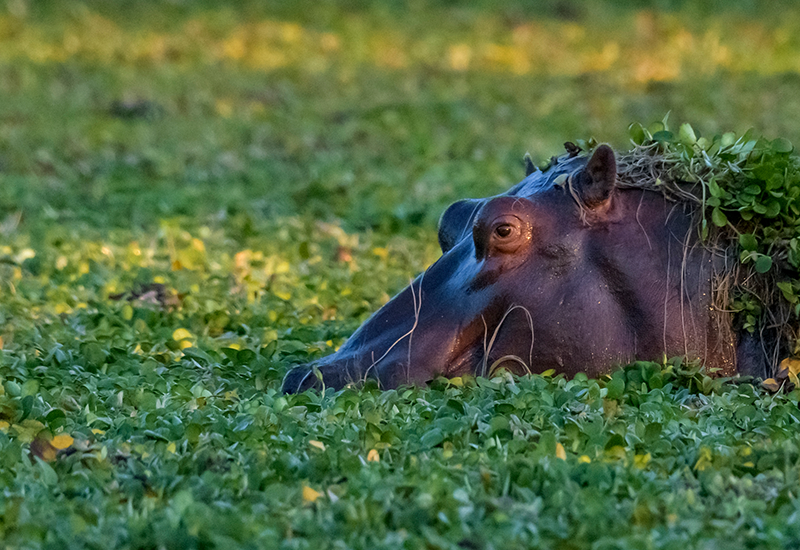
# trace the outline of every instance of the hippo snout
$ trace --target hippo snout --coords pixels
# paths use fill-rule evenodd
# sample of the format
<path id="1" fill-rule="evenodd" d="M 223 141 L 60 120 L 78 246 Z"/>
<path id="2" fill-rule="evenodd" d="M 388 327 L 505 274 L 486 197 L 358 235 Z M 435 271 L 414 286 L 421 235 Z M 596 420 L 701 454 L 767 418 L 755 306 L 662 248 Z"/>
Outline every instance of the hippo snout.
<path id="1" fill-rule="evenodd" d="M 282 393 L 299 393 L 309 389 L 318 387 L 320 384 L 313 371 L 313 364 L 306 364 L 294 367 L 288 372 L 284 378 L 282 388 Z"/>
<path id="2" fill-rule="evenodd" d="M 327 358 L 293 367 L 284 378 L 282 388 L 283 393 L 300 393 L 309 389 L 321 389 L 325 387 L 333 387 L 339 389 L 350 384 L 362 384 L 366 378 L 378 378 L 376 370 L 371 368 L 366 374 L 360 362 L 351 358 L 347 359 L 337 357 L 334 355 Z"/>

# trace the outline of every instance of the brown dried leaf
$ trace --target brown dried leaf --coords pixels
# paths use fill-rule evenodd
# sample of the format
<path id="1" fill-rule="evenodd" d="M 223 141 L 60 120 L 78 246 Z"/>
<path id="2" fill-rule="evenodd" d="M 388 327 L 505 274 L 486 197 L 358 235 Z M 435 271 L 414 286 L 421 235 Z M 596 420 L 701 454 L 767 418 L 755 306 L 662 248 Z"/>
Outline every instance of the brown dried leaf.
<path id="1" fill-rule="evenodd" d="M 36 438 L 31 442 L 30 447 L 31 454 L 41 459 L 46 462 L 51 462 L 55 460 L 57 455 L 58 450 L 52 446 L 50 442 L 42 438 Z"/>

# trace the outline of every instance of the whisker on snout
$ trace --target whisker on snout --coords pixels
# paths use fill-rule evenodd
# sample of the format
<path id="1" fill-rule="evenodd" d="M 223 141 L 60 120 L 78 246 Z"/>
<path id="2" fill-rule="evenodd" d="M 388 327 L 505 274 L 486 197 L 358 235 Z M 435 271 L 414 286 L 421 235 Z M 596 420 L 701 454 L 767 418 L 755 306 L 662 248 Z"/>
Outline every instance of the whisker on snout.
<path id="1" fill-rule="evenodd" d="M 408 359 L 406 369 L 407 378 L 410 378 L 411 343 L 414 332 L 418 326 L 419 319 L 422 303 L 422 284 L 425 272 L 423 272 L 419 279 L 419 288 L 415 293 L 414 284 L 412 280 L 410 287 L 412 295 L 414 314 L 414 322 L 411 329 L 394 341 L 390 347 L 376 360 L 374 358 L 374 351 L 372 356 L 373 360 L 369 367 L 365 371 L 363 376 L 362 383 L 367 381 L 370 371 L 388 355 L 394 347 L 407 337 L 409 338 L 409 344 Z M 419 293 L 419 299 L 417 299 L 417 292 Z"/>
<path id="2" fill-rule="evenodd" d="M 521 364 L 530 375 L 531 373 L 532 359 L 535 336 L 532 316 L 529 310 L 525 307 L 521 305 L 514 305 L 507 310 L 496 327 L 487 346 L 486 339 L 488 332 L 488 328 L 484 316 L 481 317 L 484 324 L 484 355 L 481 367 L 481 376 L 487 376 L 487 372 L 491 377 L 491 374 L 498 364 L 498 361 L 502 362 L 507 359 L 515 360 Z M 490 368 L 488 365 L 488 359 L 497 337 L 502 326 L 510 314 L 517 309 L 521 309 L 525 313 L 529 326 L 531 334 L 531 342 L 529 352 L 529 363 L 527 364 L 520 358 L 515 355 L 508 355 L 501 358 L 494 362 Z"/>

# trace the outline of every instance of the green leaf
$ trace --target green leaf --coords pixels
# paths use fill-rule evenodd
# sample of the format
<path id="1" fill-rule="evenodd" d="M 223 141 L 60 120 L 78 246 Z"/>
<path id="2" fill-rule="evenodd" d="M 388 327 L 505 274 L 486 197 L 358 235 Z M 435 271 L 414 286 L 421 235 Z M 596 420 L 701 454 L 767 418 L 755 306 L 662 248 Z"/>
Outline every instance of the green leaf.
<path id="1" fill-rule="evenodd" d="M 798 297 L 794 290 L 792 283 L 788 281 L 782 281 L 775 284 L 781 290 L 784 297 L 787 301 L 791 303 L 795 303 L 798 301 Z"/>
<path id="2" fill-rule="evenodd" d="M 89 365 L 96 367 L 100 366 L 106 361 L 107 354 L 99 344 L 95 342 L 90 342 L 81 346 L 81 351 Z"/>
<path id="3" fill-rule="evenodd" d="M 670 143 L 674 142 L 674 135 L 671 131 L 663 130 L 653 134 L 653 140 L 662 143 Z"/>
<path id="4" fill-rule="evenodd" d="M 606 397 L 609 399 L 619 399 L 623 395 L 625 388 L 625 381 L 620 377 L 611 377 L 613 378 L 606 383 L 607 393 Z"/>
<path id="5" fill-rule="evenodd" d="M 723 193 L 720 187 L 717 182 L 716 178 L 713 177 L 708 180 L 708 190 L 712 197 L 722 197 Z"/>
<path id="6" fill-rule="evenodd" d="M 781 203 L 775 200 L 771 200 L 766 205 L 766 211 L 764 214 L 766 217 L 771 218 L 777 217 L 781 211 Z"/>
<path id="7" fill-rule="evenodd" d="M 669 118 L 671 114 L 671 110 L 666 113 L 661 122 L 665 130 L 669 130 Z"/>
<path id="8" fill-rule="evenodd" d="M 23 384 L 21 388 L 21 397 L 33 396 L 38 392 L 39 388 L 39 382 L 34 379 L 30 379 Z"/>
<path id="9" fill-rule="evenodd" d="M 739 243 L 741 247 L 745 250 L 750 251 L 756 251 L 758 244 L 756 237 L 751 233 L 746 233 L 739 236 Z"/>
<path id="10" fill-rule="evenodd" d="M 20 385 L 16 382 L 12 380 L 7 380 L 4 385 L 6 392 L 13 397 L 19 397 L 21 393 L 21 389 Z"/>
<path id="11" fill-rule="evenodd" d="M 715 207 L 712 212 L 712 221 L 716 226 L 720 227 L 724 227 L 728 223 L 727 216 L 721 211 L 719 207 Z"/>
<path id="12" fill-rule="evenodd" d="M 697 142 L 697 138 L 695 133 L 691 125 L 687 123 L 685 123 L 680 126 L 679 133 L 678 137 L 680 142 L 690 146 L 695 144 Z"/>
<path id="13" fill-rule="evenodd" d="M 429 448 L 435 447 L 443 442 L 444 438 L 443 432 L 437 428 L 433 428 L 425 433 L 421 438 L 420 441 L 423 446 Z"/>
<path id="14" fill-rule="evenodd" d="M 759 273 L 765 273 L 769 271 L 772 267 L 773 261 L 771 257 L 767 255 L 759 254 L 755 262 L 755 270 Z"/>
<path id="15" fill-rule="evenodd" d="M 756 195 L 760 194 L 762 189 L 759 185 L 755 184 L 749 184 L 744 190 L 744 192 L 749 194 Z"/>
<path id="16" fill-rule="evenodd" d="M 666 127 L 664 123 L 660 121 L 656 121 L 658 122 L 654 122 L 648 126 L 647 130 L 650 134 L 653 138 L 655 134 L 666 130 Z"/>
<path id="17" fill-rule="evenodd" d="M 640 123 L 636 122 L 631 124 L 628 128 L 629 135 L 633 143 L 637 145 L 641 145 L 648 139 L 648 135 L 645 130 Z"/>
<path id="18" fill-rule="evenodd" d="M 58 476 L 54 469 L 46 462 L 41 459 L 38 456 L 35 458 L 36 462 L 36 468 L 39 472 L 40 478 L 45 485 L 50 486 L 55 486 L 58 482 Z"/>
<path id="19" fill-rule="evenodd" d="M 721 136 L 720 143 L 723 148 L 729 147 L 735 143 L 736 137 L 735 133 L 731 132 L 727 132 Z"/>
<path id="20" fill-rule="evenodd" d="M 792 143 L 788 140 L 784 138 L 778 138 L 772 141 L 771 146 L 772 150 L 778 153 L 786 154 L 791 153 L 794 149 Z"/>

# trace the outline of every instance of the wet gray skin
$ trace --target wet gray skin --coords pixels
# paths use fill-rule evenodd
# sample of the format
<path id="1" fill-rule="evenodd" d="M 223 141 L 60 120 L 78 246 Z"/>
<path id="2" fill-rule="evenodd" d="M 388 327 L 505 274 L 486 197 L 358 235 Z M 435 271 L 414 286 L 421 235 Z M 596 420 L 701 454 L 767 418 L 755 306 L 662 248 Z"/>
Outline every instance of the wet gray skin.
<path id="1" fill-rule="evenodd" d="M 591 157 L 564 156 L 544 171 L 535 170 L 505 194 L 484 199 L 460 201 L 450 206 L 441 218 L 439 232 L 442 257 L 363 324 L 337 352 L 313 363 L 294 367 L 285 377 L 283 391 L 291 393 L 322 386 L 338 388 L 373 377 L 384 389 L 406 384 L 424 384 L 438 376 L 487 375 L 500 366 L 521 374 L 553 369 L 571 376 L 582 371 L 593 377 L 633 360 L 655 360 L 680 355 L 698 357 L 724 374 L 734 374 L 737 365 L 755 371 L 763 365 L 747 339 L 737 339 L 730 327 L 720 322 L 710 303 L 714 257 L 697 242 L 693 212 L 687 207 L 669 202 L 660 193 L 617 185 L 616 157 L 609 147 L 601 144 Z"/>

